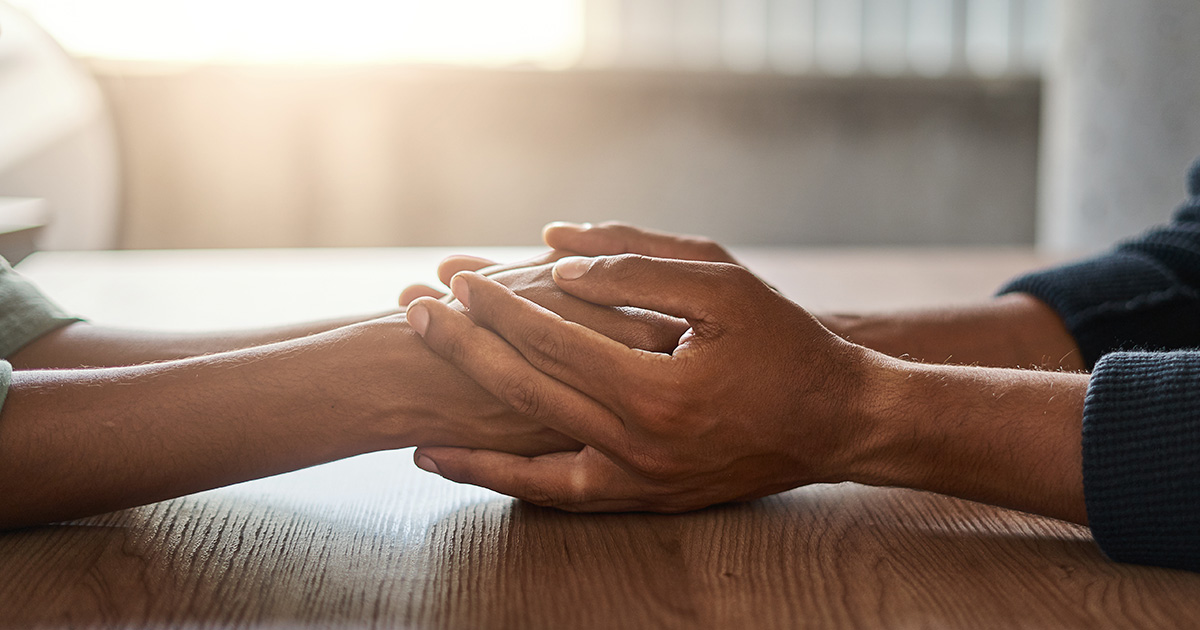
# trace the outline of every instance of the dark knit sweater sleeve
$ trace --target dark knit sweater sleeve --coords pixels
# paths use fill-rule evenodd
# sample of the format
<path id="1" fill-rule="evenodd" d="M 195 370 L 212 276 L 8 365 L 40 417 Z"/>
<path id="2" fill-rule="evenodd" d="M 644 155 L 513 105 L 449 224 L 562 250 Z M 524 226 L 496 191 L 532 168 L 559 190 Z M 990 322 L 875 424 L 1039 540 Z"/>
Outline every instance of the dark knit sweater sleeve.
<path id="1" fill-rule="evenodd" d="M 1182 204 L 1171 223 L 1123 243 L 1105 255 L 1057 268 L 1025 275 L 1010 282 L 999 293 L 1027 292 L 1048 304 L 1058 312 L 1080 349 L 1085 362 L 1090 369 L 1105 354 L 1119 350 L 1168 350 L 1200 348 L 1200 163 L 1198 159 L 1189 173 L 1189 199 Z"/>
<path id="2" fill-rule="evenodd" d="M 1200 351 L 1178 351 L 1153 353 L 1122 352 L 1105 355 L 1094 368 L 1085 402 L 1083 433 L 1084 486 L 1089 522 L 1094 538 L 1104 552 L 1114 560 L 1200 571 Z"/>
<path id="3" fill-rule="evenodd" d="M 1200 350 L 1200 256 L 1200 159 L 1189 172 L 1189 198 L 1178 210 L 1172 222 L 1121 244 L 1106 255 L 1015 279 L 1000 292 L 1028 292 L 1059 312 L 1092 372 L 1084 408 L 1082 445 L 1085 498 L 1091 530 L 1102 551 L 1115 560 L 1200 571 Z"/>

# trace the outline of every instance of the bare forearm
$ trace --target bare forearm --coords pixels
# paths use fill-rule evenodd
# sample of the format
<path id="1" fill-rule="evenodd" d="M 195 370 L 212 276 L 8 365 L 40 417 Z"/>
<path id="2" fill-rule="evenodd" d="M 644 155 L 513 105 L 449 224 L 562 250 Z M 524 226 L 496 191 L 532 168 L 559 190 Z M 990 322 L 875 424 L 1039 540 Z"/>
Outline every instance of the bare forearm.
<path id="1" fill-rule="evenodd" d="M 872 422 L 876 428 L 860 453 L 862 466 L 853 479 L 871 484 L 909 487 L 941 493 L 1086 524 L 1087 520 L 1083 491 L 1081 442 L 1083 403 L 1088 383 L 1088 375 L 1044 371 L 925 365 L 896 362 L 874 396 L 879 404 Z"/>
<path id="2" fill-rule="evenodd" d="M 293 339 L 327 331 L 389 314 L 382 313 L 368 316 L 355 316 L 251 330 L 193 333 L 151 332 L 98 326 L 83 322 L 72 324 L 48 333 L 21 349 L 9 358 L 15 369 L 63 369 L 83 367 L 116 367 L 179 359 L 231 351 Z"/>
<path id="3" fill-rule="evenodd" d="M 387 421 L 397 397 L 373 396 L 349 381 L 348 367 L 331 360 L 331 346 L 353 341 L 335 332 L 324 337 L 187 360 L 116 369 L 16 372 L 0 422 L 0 526 L 11 527 L 76 517 L 145 503 L 290 470 L 393 445 Z"/>
<path id="4" fill-rule="evenodd" d="M 1084 369 L 1078 349 L 1056 313 L 1037 299 L 1023 294 L 1010 294 L 978 305 L 903 312 L 859 315 L 832 314 L 819 317 L 823 324 L 844 338 L 891 356 L 912 359 L 920 362 L 1078 371 Z"/>
<path id="5" fill-rule="evenodd" d="M 452 366 L 431 353 L 399 315 L 369 321 L 283 342 L 194 358 L 118 368 L 16 371 L 0 417 L 0 528 L 48 522 L 109 511 L 284 472 L 369 451 L 419 445 L 460 445 L 534 454 L 579 447 L 576 442 L 517 415 Z"/>

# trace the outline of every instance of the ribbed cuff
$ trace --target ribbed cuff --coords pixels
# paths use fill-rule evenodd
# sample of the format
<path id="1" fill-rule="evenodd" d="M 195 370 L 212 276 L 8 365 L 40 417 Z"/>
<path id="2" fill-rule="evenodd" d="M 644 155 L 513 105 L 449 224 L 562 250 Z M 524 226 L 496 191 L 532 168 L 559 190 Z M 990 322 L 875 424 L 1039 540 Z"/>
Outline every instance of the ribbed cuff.
<path id="1" fill-rule="evenodd" d="M 1093 369 L 1084 409 L 1083 440 L 1084 485 L 1090 528 L 1101 549 L 1114 560 L 1200 571 L 1200 350 L 1163 353 L 1117 353 L 1106 355 Z"/>

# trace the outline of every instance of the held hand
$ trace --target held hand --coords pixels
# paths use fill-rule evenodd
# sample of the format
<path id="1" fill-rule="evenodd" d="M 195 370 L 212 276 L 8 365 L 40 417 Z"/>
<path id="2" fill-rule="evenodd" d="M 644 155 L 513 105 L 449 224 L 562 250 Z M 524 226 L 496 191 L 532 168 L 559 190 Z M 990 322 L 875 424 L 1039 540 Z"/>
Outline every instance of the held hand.
<path id="1" fill-rule="evenodd" d="M 874 398 L 884 357 L 836 337 L 798 306 L 785 299 L 740 266 L 626 256 L 564 259 L 555 266 L 555 280 L 564 291 L 595 304 L 640 307 L 685 318 L 690 327 L 671 355 L 630 349 L 582 326 L 569 323 L 481 275 L 464 272 L 453 279 L 454 294 L 468 306 L 470 317 L 434 300 L 419 300 L 410 307 L 410 318 L 430 347 L 513 408 L 587 445 L 581 450 L 528 458 L 495 451 L 454 448 L 419 448 L 418 465 L 456 481 L 478 484 L 540 504 L 571 510 L 644 510 L 678 512 L 727 501 L 755 498 L 807 483 L 846 480 L 854 473 L 856 451 L 872 441 L 863 419 L 866 403 Z"/>
<path id="2" fill-rule="evenodd" d="M 579 443 L 530 418 L 521 416 L 486 392 L 454 366 L 433 354 L 421 343 L 421 352 L 409 352 L 406 368 L 414 373 L 407 378 L 417 391 L 442 392 L 429 403 L 401 415 L 421 418 L 416 440 L 405 444 L 470 446 L 527 454 L 536 454 L 580 448 Z M 489 277 L 525 299 L 530 300 L 569 321 L 577 322 L 628 347 L 663 352 L 674 349 L 687 326 L 684 321 L 647 310 L 597 305 L 566 294 L 556 285 L 552 276 L 552 263 L 512 268 L 496 272 Z M 405 315 L 413 328 L 423 328 L 422 317 L 427 311 L 416 309 Z M 462 309 L 458 302 L 425 299 L 451 309 Z M 373 370 L 379 374 L 394 374 L 394 370 Z M 362 370 L 348 369 L 347 374 L 358 374 Z M 455 341 L 470 344 L 468 338 Z"/>
<path id="3" fill-rule="evenodd" d="M 506 266 L 498 271 L 489 271 L 488 278 L 506 287 L 515 294 L 540 306 L 568 321 L 582 325 L 630 348 L 658 352 L 670 352 L 677 346 L 688 325 L 684 320 L 650 310 L 626 306 L 610 306 L 589 302 L 564 292 L 555 282 L 552 272 L 554 266 L 553 262 L 530 266 Z M 459 301 L 442 301 L 459 311 L 463 308 Z"/>
<path id="4" fill-rule="evenodd" d="M 634 308 L 617 308 L 593 304 L 566 294 L 554 283 L 551 270 L 553 263 L 570 254 L 560 250 L 554 250 L 523 261 L 501 264 L 486 259 L 463 255 L 449 256 L 439 265 L 438 274 L 443 283 L 449 285 L 453 276 L 462 271 L 474 271 L 489 277 L 506 286 L 519 295 L 546 308 L 567 320 L 582 324 L 630 347 L 655 351 L 669 351 L 676 346 L 687 325 L 684 321 L 647 310 Z M 443 295 L 429 287 L 416 285 L 408 287 L 402 296 L 411 295 L 413 300 L 419 297 L 430 297 L 461 308 L 451 295 Z"/>
<path id="5" fill-rule="evenodd" d="M 726 249 L 714 241 L 705 237 L 674 234 L 641 228 L 619 222 L 605 222 L 597 225 L 556 222 L 546 226 L 543 231 L 543 241 L 552 249 L 570 252 L 584 256 L 601 256 L 631 253 L 650 257 L 739 264 Z"/>
<path id="6" fill-rule="evenodd" d="M 571 254 L 569 252 L 549 251 L 529 259 L 508 263 L 500 263 L 485 258 L 461 254 L 449 256 L 440 262 L 438 268 L 438 277 L 447 287 L 453 275 L 463 271 L 473 271 L 489 276 L 501 272 L 551 263 Z M 444 292 L 428 285 L 416 284 L 404 288 L 399 297 L 399 305 L 404 308 L 419 297 L 430 297 L 436 299 L 442 299 L 448 302 L 453 299 Z"/>
<path id="7" fill-rule="evenodd" d="M 464 271 L 473 271 L 488 275 L 507 270 L 553 262 L 567 255 L 599 256 L 631 253 L 655 257 L 739 264 L 727 250 L 713 240 L 701 236 L 680 235 L 640 228 L 620 222 L 605 222 L 597 225 L 554 222 L 543 228 L 543 241 L 553 250 L 532 259 L 502 265 L 487 259 L 466 255 L 457 255 L 446 258 L 440 264 L 438 270 L 439 279 L 447 286 L 455 274 Z M 419 297 L 448 298 L 445 292 L 426 285 L 410 285 L 400 294 L 399 303 L 404 308 Z"/>

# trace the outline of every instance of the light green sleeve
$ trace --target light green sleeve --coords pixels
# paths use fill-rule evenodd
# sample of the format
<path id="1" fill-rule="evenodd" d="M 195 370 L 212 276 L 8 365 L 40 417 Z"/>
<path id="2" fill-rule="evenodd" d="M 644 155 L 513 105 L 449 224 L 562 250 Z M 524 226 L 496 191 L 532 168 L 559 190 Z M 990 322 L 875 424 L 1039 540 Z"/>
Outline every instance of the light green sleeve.
<path id="1" fill-rule="evenodd" d="M 45 296 L 29 281 L 16 272 L 4 259 L 0 257 L 0 359 L 5 359 L 35 339 L 57 328 L 81 320 L 67 314 Z M 0 407 L 6 397 L 12 376 L 12 366 L 6 361 L 0 360 Z"/>
<path id="2" fill-rule="evenodd" d="M 69 315 L 43 295 L 36 286 L 16 272 L 7 262 L 0 258 L 0 358 L 7 358 L 24 346 L 45 333 L 81 319 Z"/>
<path id="3" fill-rule="evenodd" d="M 7 396 L 8 390 L 11 383 L 12 375 L 12 368 L 10 363 L 4 360 L 0 360 L 0 409 L 2 409 Z"/>

